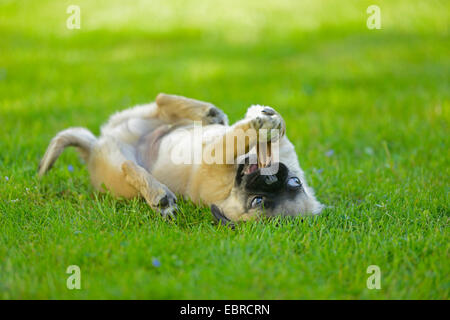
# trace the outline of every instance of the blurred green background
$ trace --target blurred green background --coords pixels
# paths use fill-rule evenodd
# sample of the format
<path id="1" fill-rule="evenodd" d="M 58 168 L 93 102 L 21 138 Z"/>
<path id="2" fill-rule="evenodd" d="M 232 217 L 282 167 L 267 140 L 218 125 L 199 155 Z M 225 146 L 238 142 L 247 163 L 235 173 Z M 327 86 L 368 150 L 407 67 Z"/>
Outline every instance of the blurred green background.
<path id="1" fill-rule="evenodd" d="M 0 298 L 213 298 L 300 299 L 325 298 L 402 299 L 448 299 L 449 289 L 449 98 L 449 1 L 236 1 L 6 1 L 0 1 Z M 98 135 L 100 125 L 115 111 L 153 100 L 158 92 L 172 93 L 212 102 L 225 111 L 233 122 L 241 118 L 251 103 L 274 106 L 286 119 L 289 137 L 296 146 L 300 162 L 320 201 L 330 206 L 320 217 L 278 222 L 259 222 L 242 225 L 235 232 L 214 226 L 208 209 L 185 203 L 176 221 L 164 221 L 140 200 L 122 201 L 95 193 L 89 183 L 88 173 L 72 149 L 64 153 L 48 176 L 41 181 L 36 178 L 36 167 L 50 139 L 60 130 L 70 126 L 85 126 Z M 81 266 L 82 290 L 67 290 L 65 269 L 72 264 Z M 366 267 L 379 264 L 382 272 L 382 290 L 368 290 Z M 366 7 L 375 4 L 381 8 L 381 30 L 368 30 Z M 72 31 L 66 27 L 68 5 L 81 6 L 81 29 Z"/>

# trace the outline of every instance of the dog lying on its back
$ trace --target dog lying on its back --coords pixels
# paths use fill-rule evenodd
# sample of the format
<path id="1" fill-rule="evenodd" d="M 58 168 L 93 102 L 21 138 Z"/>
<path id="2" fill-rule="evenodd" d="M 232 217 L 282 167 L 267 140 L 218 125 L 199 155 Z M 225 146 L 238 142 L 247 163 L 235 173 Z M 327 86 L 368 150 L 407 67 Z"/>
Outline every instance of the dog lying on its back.
<path id="1" fill-rule="evenodd" d="M 229 127 L 226 115 L 212 104 L 174 95 L 159 94 L 154 103 L 139 106 L 114 114 L 101 129 L 101 136 L 97 138 L 85 128 L 70 128 L 60 132 L 52 139 L 40 163 L 39 176 L 44 175 L 67 146 L 76 146 L 87 163 L 92 183 L 96 189 L 103 191 L 103 185 L 114 195 L 128 198 L 142 196 L 151 207 L 165 215 L 172 215 L 176 210 L 176 194 L 190 199 L 196 203 L 209 205 L 215 218 L 225 223 L 242 220 L 249 220 L 262 214 L 269 216 L 278 215 L 320 214 L 323 206 L 315 199 L 312 189 L 307 186 L 294 147 L 285 134 L 285 124 L 281 116 L 272 108 L 256 105 L 249 108 L 245 117 Z M 173 161 L 179 154 L 184 160 L 196 152 L 196 146 L 189 143 L 198 136 L 198 126 L 202 124 L 199 144 L 215 161 L 208 161 L 203 157 L 193 157 L 198 161 Z M 273 156 L 274 145 L 277 145 L 279 161 Z M 258 148 L 265 142 L 268 148 Z M 235 139 L 241 141 L 241 145 L 236 145 Z M 267 171 L 270 167 L 277 170 Z M 279 132 L 272 135 L 267 132 Z"/>

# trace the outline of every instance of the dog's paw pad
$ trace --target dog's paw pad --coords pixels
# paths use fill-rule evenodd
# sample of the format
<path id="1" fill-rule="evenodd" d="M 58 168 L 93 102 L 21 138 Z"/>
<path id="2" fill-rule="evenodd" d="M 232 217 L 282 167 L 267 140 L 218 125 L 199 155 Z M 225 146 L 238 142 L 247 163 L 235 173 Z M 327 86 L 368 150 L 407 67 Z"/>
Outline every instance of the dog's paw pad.
<path id="1" fill-rule="evenodd" d="M 176 196 L 170 193 L 166 193 L 158 202 L 158 208 L 164 209 L 170 206 L 175 205 L 177 199 Z"/>
<path id="2" fill-rule="evenodd" d="M 274 109 L 270 107 L 264 107 L 261 112 L 266 115 L 268 116 L 272 116 L 276 114 L 274 113 L 276 113 Z"/>
<path id="3" fill-rule="evenodd" d="M 251 124 L 254 129 L 256 130 L 265 129 L 269 130 L 274 129 L 281 129 L 281 126 L 282 122 L 280 117 L 276 115 L 271 116 L 265 115 L 260 115 L 251 120 Z"/>
<path id="4" fill-rule="evenodd" d="M 177 198 L 174 193 L 169 190 L 168 188 L 163 188 L 161 191 L 161 193 L 159 199 L 157 199 L 156 204 L 157 206 L 161 208 L 165 208 L 167 207 L 175 204 L 177 200 Z"/>
<path id="5" fill-rule="evenodd" d="M 250 108 L 246 118 L 250 118 L 250 124 L 251 128 L 257 131 L 258 136 L 260 140 L 275 141 L 279 139 L 285 132 L 285 127 L 284 122 L 282 118 L 273 108 L 265 106 L 261 106 L 257 105 Z M 275 132 L 272 130 L 276 130 Z"/>
<path id="6" fill-rule="evenodd" d="M 205 124 L 220 124 L 225 125 L 228 123 L 228 119 L 224 112 L 212 105 L 206 113 L 203 120 Z"/>
<path id="7" fill-rule="evenodd" d="M 174 219 L 176 215 L 178 208 L 176 204 L 171 205 L 173 206 L 169 206 L 163 209 L 161 208 L 158 210 L 164 219 L 165 218 L 169 218 Z"/>
<path id="8" fill-rule="evenodd" d="M 174 217 L 174 216 L 177 209 L 176 201 L 177 203 L 177 198 L 170 190 L 166 190 L 166 191 L 158 201 L 156 202 L 157 204 L 155 209 L 164 217 Z"/>

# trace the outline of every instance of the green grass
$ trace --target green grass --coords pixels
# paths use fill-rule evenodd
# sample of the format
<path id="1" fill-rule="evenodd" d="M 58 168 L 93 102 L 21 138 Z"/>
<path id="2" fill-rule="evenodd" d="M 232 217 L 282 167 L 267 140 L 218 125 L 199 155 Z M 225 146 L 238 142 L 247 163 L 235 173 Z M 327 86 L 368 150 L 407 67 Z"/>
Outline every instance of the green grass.
<path id="1" fill-rule="evenodd" d="M 10 1 L 0 1 L 0 299 L 150 298 L 351 299 L 448 299 L 450 290 L 449 243 L 449 128 L 450 112 L 449 3 L 445 1 L 220 1 L 126 1 Z M 175 221 L 164 221 L 141 200 L 125 201 L 96 193 L 89 184 L 88 172 L 72 149 L 65 152 L 45 179 L 37 180 L 37 164 L 53 134 L 69 126 L 85 126 L 97 134 L 101 125 L 113 111 L 153 100 L 158 92 L 174 93 L 213 102 L 228 113 L 232 122 L 241 118 L 251 103 L 273 105 L 286 118 L 289 138 L 296 146 L 300 161 L 319 200 L 329 206 L 321 216 L 290 221 L 268 221 L 243 224 L 234 231 L 215 225 L 208 209 L 185 203 Z M 75 3 L 81 6 L 81 30 L 66 30 L 66 6 Z M 378 3 L 382 16 L 382 30 L 367 30 L 367 6 Z M 366 289 L 368 265 L 378 265 L 382 271 L 381 290 Z M 81 269 L 81 290 L 66 289 L 67 266 L 78 265 Z"/>

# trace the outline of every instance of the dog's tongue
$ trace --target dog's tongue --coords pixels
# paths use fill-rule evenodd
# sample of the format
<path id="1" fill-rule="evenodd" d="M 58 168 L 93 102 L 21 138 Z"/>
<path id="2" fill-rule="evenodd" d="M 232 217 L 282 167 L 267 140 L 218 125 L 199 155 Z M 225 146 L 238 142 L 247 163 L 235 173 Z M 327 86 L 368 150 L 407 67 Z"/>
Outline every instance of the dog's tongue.
<path id="1" fill-rule="evenodd" d="M 266 146 L 257 146 L 257 150 L 258 156 L 257 155 L 258 163 L 258 168 L 263 168 L 269 166 L 271 161 L 271 145 L 269 141 Z"/>
<path id="2" fill-rule="evenodd" d="M 255 172 L 258 168 L 258 165 L 256 164 L 250 164 L 248 168 L 247 173 L 248 174 Z"/>
<path id="3" fill-rule="evenodd" d="M 268 146 L 264 146 L 260 147 L 258 144 L 257 149 L 257 164 L 249 164 L 244 173 L 246 174 L 250 174 L 258 170 L 258 168 L 264 168 L 269 166 L 271 162 L 271 147 L 270 142 L 266 145 Z"/>

